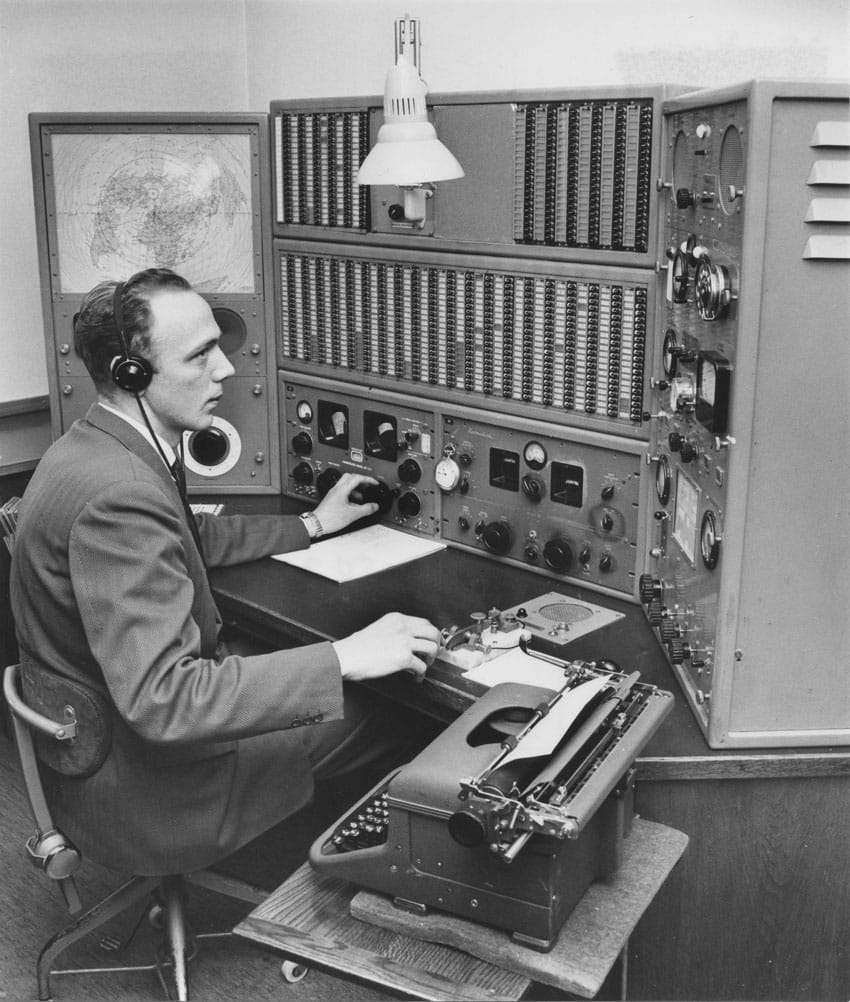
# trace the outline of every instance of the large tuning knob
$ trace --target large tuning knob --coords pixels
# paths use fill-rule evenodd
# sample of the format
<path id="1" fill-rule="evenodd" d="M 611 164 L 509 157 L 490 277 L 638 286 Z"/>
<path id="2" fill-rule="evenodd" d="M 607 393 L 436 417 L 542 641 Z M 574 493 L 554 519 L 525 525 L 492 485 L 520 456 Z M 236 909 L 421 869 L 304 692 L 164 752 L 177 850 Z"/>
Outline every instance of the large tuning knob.
<path id="1" fill-rule="evenodd" d="M 568 539 L 560 534 L 546 542 L 543 551 L 544 561 L 551 569 L 561 573 L 566 572 L 572 563 L 572 549 Z"/>
<path id="2" fill-rule="evenodd" d="M 505 522 L 492 522 L 483 526 L 480 533 L 482 541 L 487 550 L 498 555 L 504 554 L 510 548 L 512 541 L 512 533 L 510 528 Z"/>

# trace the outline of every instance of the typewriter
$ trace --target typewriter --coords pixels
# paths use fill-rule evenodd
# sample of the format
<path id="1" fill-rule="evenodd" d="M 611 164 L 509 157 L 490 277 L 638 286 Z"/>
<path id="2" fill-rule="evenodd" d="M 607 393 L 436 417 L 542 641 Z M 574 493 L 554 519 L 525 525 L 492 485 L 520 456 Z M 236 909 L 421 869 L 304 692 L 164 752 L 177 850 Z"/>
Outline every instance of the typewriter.
<path id="1" fill-rule="evenodd" d="M 506 930 L 515 940 L 543 951 L 550 949 L 562 925 L 592 882 L 604 878 L 618 868 L 623 839 L 628 836 L 633 810 L 633 762 L 673 706 L 672 694 L 640 682 L 638 673 L 625 673 L 611 662 L 569 661 L 535 649 L 528 630 L 516 630 L 510 616 L 505 631 L 525 653 L 556 667 L 559 682 L 553 689 L 511 681 L 494 685 L 414 759 L 390 774 L 312 844 L 309 859 L 316 870 L 392 897 L 396 906 L 415 911 L 438 910 Z M 473 645 L 480 644 L 481 620 L 471 625 Z M 443 638 L 457 650 L 458 631 L 453 628 Z M 486 645 L 491 655 L 503 648 L 490 636 Z M 498 635 L 499 623 L 490 615 L 486 629 Z"/>

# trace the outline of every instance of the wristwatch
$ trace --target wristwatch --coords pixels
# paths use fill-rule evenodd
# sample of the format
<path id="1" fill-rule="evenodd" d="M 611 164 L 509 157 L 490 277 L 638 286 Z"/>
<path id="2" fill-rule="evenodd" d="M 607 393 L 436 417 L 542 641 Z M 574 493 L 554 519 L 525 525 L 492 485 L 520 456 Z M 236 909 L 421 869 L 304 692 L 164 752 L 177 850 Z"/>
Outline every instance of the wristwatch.
<path id="1" fill-rule="evenodd" d="M 323 534 L 323 528 L 317 515 L 312 511 L 300 513 L 299 517 L 304 523 L 311 540 L 318 540 Z"/>

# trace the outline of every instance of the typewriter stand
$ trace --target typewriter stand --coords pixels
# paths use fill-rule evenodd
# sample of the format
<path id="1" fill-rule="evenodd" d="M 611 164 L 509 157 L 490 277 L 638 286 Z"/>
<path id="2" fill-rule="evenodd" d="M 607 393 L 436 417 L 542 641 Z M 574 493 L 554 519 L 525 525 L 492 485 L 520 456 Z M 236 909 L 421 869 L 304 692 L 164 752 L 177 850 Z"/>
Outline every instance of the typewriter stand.
<path id="1" fill-rule="evenodd" d="M 281 951 L 291 960 L 314 964 L 417 998 L 444 1001 L 520 999 L 534 981 L 555 987 L 581 998 L 595 998 L 626 946 L 630 935 L 687 846 L 688 836 L 667 826 L 635 818 L 630 836 L 624 840 L 622 864 L 611 877 L 593 884 L 563 926 L 552 950 L 544 954 L 511 941 L 510 934 L 442 913 L 411 914 L 396 908 L 388 898 L 360 890 L 350 883 L 318 874 L 306 863 L 235 928 L 235 934 Z M 625 998 L 625 976 L 621 996 Z"/>

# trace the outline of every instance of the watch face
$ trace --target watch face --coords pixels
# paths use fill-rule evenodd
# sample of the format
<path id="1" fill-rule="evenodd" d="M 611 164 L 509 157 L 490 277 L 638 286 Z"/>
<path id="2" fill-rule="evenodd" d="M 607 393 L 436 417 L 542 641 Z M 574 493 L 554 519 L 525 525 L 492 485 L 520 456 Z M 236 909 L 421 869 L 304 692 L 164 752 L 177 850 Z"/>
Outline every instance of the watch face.
<path id="1" fill-rule="evenodd" d="M 457 463 L 452 458 L 444 457 L 436 465 L 434 474 L 437 485 L 442 491 L 451 491 L 459 483 L 460 477 L 460 469 Z"/>
<path id="2" fill-rule="evenodd" d="M 536 441 L 530 441 L 524 446 L 523 455 L 526 464 L 533 470 L 540 470 L 545 467 L 547 460 L 547 455 L 545 449 L 542 444 Z"/>

